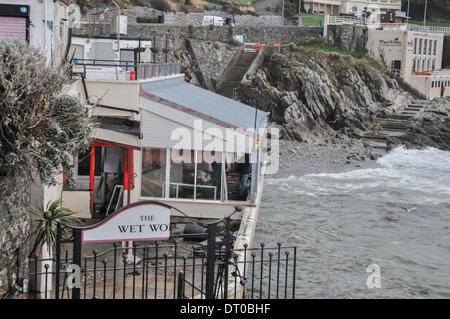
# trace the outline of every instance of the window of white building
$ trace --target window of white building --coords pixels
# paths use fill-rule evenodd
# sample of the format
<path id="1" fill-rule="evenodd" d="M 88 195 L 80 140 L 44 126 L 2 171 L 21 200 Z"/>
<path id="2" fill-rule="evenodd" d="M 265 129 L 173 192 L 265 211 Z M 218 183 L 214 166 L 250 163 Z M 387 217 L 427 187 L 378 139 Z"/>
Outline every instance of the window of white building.
<path id="1" fill-rule="evenodd" d="M 141 193 L 141 197 L 163 198 L 197 200 L 246 200 L 247 196 L 242 196 L 250 193 L 250 189 L 252 165 L 250 162 L 237 163 L 233 161 L 238 159 L 226 159 L 226 164 L 224 168 L 225 156 L 220 152 L 184 150 L 174 150 L 143 148 L 142 153 L 142 170 Z M 249 172 L 248 179 L 245 183 L 249 186 L 245 192 L 240 193 L 241 181 L 241 173 L 246 169 L 240 169 L 246 167 Z M 169 159 L 166 158 L 169 153 Z M 224 187 L 226 182 L 227 188 Z"/>
<path id="2" fill-rule="evenodd" d="M 154 149 L 144 148 L 142 151 L 142 172 L 141 195 L 149 197 L 163 197 L 164 191 L 164 184 L 166 172 L 166 149 Z"/>

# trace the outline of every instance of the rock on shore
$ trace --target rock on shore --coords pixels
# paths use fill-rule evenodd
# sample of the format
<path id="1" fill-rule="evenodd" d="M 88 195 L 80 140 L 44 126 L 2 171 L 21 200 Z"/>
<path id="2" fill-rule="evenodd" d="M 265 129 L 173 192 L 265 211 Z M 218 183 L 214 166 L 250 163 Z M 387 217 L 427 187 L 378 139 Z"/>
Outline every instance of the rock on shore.
<path id="1" fill-rule="evenodd" d="M 283 128 L 283 134 L 285 138 L 308 142 L 322 141 L 329 142 L 340 135 L 354 136 L 371 128 L 373 115 L 379 110 L 383 103 L 388 101 L 388 96 L 392 96 L 392 91 L 399 91 L 399 84 L 365 59 L 357 60 L 350 56 L 344 56 L 337 53 L 326 53 L 313 49 L 307 49 L 293 45 L 282 48 L 281 53 L 266 57 L 263 64 L 256 72 L 251 80 L 241 84 L 237 95 L 242 102 L 262 109 L 271 113 L 270 120 Z"/>

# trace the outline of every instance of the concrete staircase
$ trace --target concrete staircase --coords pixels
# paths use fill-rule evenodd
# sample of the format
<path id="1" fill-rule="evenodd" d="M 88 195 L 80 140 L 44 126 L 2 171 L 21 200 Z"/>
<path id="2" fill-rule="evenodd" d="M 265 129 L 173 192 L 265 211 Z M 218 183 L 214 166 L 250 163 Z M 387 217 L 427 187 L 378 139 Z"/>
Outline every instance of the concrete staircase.
<path id="1" fill-rule="evenodd" d="M 253 7 L 255 8 L 255 12 L 259 15 L 276 15 L 280 13 L 282 9 L 282 0 L 254 0 Z M 269 8 L 270 6 L 270 10 L 266 10 Z"/>
<path id="2" fill-rule="evenodd" d="M 227 74 L 225 79 L 218 90 L 217 93 L 229 98 L 233 98 L 233 93 L 234 89 L 238 86 L 257 54 L 257 52 L 247 52 L 243 51 L 240 56 L 237 62 Z"/>
<path id="3" fill-rule="evenodd" d="M 393 114 L 386 118 L 377 117 L 377 122 L 382 129 L 374 132 L 369 132 L 360 137 L 361 140 L 365 142 L 380 154 L 384 154 L 387 150 L 387 141 L 389 137 L 398 137 L 404 135 L 409 127 L 410 122 L 412 117 L 418 113 L 421 112 L 425 105 L 426 101 L 414 101 L 406 107 L 400 114 Z"/>

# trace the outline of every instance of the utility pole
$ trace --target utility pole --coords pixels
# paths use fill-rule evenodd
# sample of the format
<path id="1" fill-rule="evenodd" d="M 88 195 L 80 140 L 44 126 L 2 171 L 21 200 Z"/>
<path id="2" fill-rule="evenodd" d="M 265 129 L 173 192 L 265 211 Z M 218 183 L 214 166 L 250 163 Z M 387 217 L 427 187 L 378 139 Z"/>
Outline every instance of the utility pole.
<path id="1" fill-rule="evenodd" d="M 282 3 L 282 24 L 284 27 L 284 12 L 285 0 L 283 0 Z"/>
<path id="2" fill-rule="evenodd" d="M 427 6 L 427 1 L 429 0 L 425 0 L 425 4 L 424 15 L 424 20 L 423 25 L 426 26 L 426 20 Z"/>
<path id="3" fill-rule="evenodd" d="M 410 5 L 410 0 L 408 0 L 407 11 L 407 25 L 409 23 L 409 19 Z"/>
<path id="4" fill-rule="evenodd" d="M 299 0 L 298 6 L 299 4 L 298 11 L 298 25 L 299 27 L 302 23 L 301 18 L 301 0 Z"/>

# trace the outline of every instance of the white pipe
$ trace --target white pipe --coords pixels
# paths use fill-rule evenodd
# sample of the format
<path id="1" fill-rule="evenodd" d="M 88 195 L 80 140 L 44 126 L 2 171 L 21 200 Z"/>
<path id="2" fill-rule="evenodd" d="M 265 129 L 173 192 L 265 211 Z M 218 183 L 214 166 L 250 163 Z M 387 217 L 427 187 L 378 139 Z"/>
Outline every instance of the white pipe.
<path id="1" fill-rule="evenodd" d="M 45 38 L 44 49 L 45 55 L 47 55 L 48 46 L 47 43 L 48 38 L 47 33 L 47 0 L 44 0 L 44 40 Z"/>

